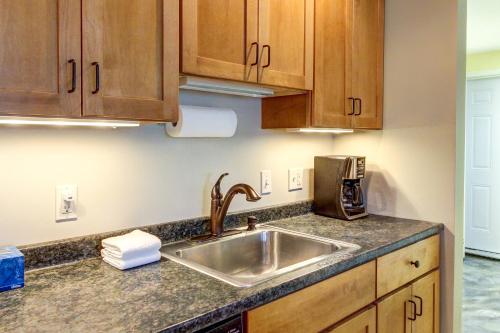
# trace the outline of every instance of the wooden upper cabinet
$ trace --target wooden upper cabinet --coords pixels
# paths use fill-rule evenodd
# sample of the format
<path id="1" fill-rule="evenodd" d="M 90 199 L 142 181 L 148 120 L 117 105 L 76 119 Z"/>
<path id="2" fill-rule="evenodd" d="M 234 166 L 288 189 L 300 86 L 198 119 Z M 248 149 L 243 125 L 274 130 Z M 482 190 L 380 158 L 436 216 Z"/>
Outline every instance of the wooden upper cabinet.
<path id="1" fill-rule="evenodd" d="M 178 24 L 179 2 L 175 0 L 127 0 L 124 4 L 123 0 L 84 0 L 83 5 L 83 38 L 82 42 L 83 52 L 83 113 L 85 117 L 141 120 L 148 121 L 176 121 L 178 104 L 178 72 L 179 32 Z"/>
<path id="2" fill-rule="evenodd" d="M 81 113 L 81 103 L 80 68 L 81 64 L 80 31 L 80 0 L 0 0 L 0 115 L 72 117 L 79 117 Z M 72 89 L 72 74 L 75 74 L 75 89 Z"/>
<path id="3" fill-rule="evenodd" d="M 346 96 L 356 98 L 355 103 L 353 122 L 353 127 L 375 129 L 382 127 L 383 89 L 383 60 L 384 38 L 384 0 L 349 0 L 348 5 L 348 10 L 347 31 L 350 36 L 347 41 L 346 51 L 348 60 L 346 70 L 347 85 Z"/>
<path id="4" fill-rule="evenodd" d="M 291 109 L 286 116 L 275 108 L 276 103 L 262 101 L 263 128 L 287 128 L 290 123 L 287 118 L 295 118 L 294 125 L 298 123 L 299 127 L 382 129 L 383 87 L 384 12 L 384 0 L 316 0 L 314 8 L 314 37 L 309 37 L 305 40 L 314 40 L 314 87 L 311 104 L 305 103 L 310 97 L 306 95 L 301 96 L 308 109 Z M 299 30 L 303 22 L 299 20 L 294 27 L 282 28 L 298 40 L 302 37 Z M 305 50 L 306 58 L 309 48 L 301 49 L 292 42 L 288 42 L 292 50 Z M 281 5 L 291 12 L 294 7 L 288 1 Z M 261 65 L 266 64 L 267 54 L 263 51 Z M 271 46 L 271 66 L 275 60 L 274 50 Z M 261 82 L 265 82 L 266 74 L 264 69 Z M 280 31 L 279 36 L 288 34 Z M 259 39 L 263 35 L 260 29 Z M 280 80 L 287 81 L 282 76 Z M 302 35 L 309 36 L 307 32 Z M 288 55 L 291 60 L 295 58 Z M 268 119 L 274 119 L 271 123 Z M 263 19 L 261 14 L 260 23 Z"/>
<path id="5" fill-rule="evenodd" d="M 233 80 L 257 82 L 257 78 L 258 34 L 258 0 L 182 0 L 182 72 L 185 73 Z"/>
<path id="6" fill-rule="evenodd" d="M 260 48 L 259 67 L 259 82 L 264 84 L 311 90 L 313 86 L 314 29 L 314 0 L 259 0 L 259 44 Z"/>
<path id="7" fill-rule="evenodd" d="M 345 71 L 347 59 L 345 50 L 346 40 L 346 36 L 347 4 L 346 0 L 316 0 L 315 25 L 315 49 L 314 82 L 312 122 L 312 126 L 319 127 L 351 128 L 352 124 L 352 102 L 346 99 L 346 84 Z"/>

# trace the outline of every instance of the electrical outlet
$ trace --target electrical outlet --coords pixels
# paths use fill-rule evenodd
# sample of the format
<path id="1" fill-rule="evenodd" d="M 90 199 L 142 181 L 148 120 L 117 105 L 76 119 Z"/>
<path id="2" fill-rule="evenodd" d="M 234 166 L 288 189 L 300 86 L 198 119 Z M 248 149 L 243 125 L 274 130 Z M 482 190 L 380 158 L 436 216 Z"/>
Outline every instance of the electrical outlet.
<path id="1" fill-rule="evenodd" d="M 56 187 L 55 210 L 55 216 L 56 222 L 60 222 L 71 221 L 77 220 L 77 215 L 76 211 L 77 205 L 77 185 L 63 185 Z"/>
<path id="2" fill-rule="evenodd" d="M 261 193 L 262 195 L 269 194 L 272 192 L 272 186 L 271 171 L 269 170 L 264 170 L 262 171 L 261 172 Z"/>
<path id="3" fill-rule="evenodd" d="M 289 191 L 293 191 L 300 190 L 303 188 L 303 168 L 293 168 L 288 170 L 288 185 Z"/>

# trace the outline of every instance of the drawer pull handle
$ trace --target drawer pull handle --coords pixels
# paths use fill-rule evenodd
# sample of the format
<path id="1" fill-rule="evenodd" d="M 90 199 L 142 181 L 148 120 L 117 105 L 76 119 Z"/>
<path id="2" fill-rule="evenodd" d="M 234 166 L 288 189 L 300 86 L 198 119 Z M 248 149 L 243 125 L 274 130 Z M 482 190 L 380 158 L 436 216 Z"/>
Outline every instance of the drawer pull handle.
<path id="1" fill-rule="evenodd" d="M 68 62 L 71 66 L 72 70 L 71 83 L 71 89 L 70 89 L 66 92 L 71 93 L 72 93 L 76 91 L 76 62 L 74 59 L 70 59 Z"/>
<path id="2" fill-rule="evenodd" d="M 259 60 L 259 44 L 257 42 L 253 42 L 251 45 L 251 50 L 255 45 L 256 49 L 256 53 L 255 62 L 250 64 L 251 67 L 252 65 L 252 67 L 258 64 Z"/>
<path id="3" fill-rule="evenodd" d="M 415 260 L 417 261 L 412 261 L 409 263 L 415 267 L 415 268 L 419 268 L 420 267 L 420 263 L 419 260 Z"/>
<path id="4" fill-rule="evenodd" d="M 100 70 L 99 63 L 97 62 L 92 62 L 91 66 L 95 66 L 95 90 L 92 91 L 92 94 L 96 94 L 99 92 L 100 88 Z"/>
<path id="5" fill-rule="evenodd" d="M 268 56 L 268 60 L 266 65 L 262 66 L 262 68 L 266 68 L 270 66 L 271 64 L 271 49 L 270 45 L 264 45 L 262 49 L 264 53 L 264 49 L 267 49 L 268 53 L 267 51 Z"/>
<path id="6" fill-rule="evenodd" d="M 409 320 L 414 321 L 416 320 L 417 313 L 416 309 L 417 309 L 416 303 L 413 301 L 411 300 L 407 301 L 412 304 L 412 316 L 408 317 Z"/>
<path id="7" fill-rule="evenodd" d="M 352 97 L 349 97 L 348 100 L 350 100 L 352 103 L 351 108 L 352 112 L 351 112 L 346 115 L 355 115 L 355 104 L 356 98 Z"/>
<path id="8" fill-rule="evenodd" d="M 416 312 L 416 316 L 422 316 L 423 310 L 423 300 L 422 298 L 418 296 L 413 296 L 420 301 L 420 305 L 419 310 L 420 311 Z"/>

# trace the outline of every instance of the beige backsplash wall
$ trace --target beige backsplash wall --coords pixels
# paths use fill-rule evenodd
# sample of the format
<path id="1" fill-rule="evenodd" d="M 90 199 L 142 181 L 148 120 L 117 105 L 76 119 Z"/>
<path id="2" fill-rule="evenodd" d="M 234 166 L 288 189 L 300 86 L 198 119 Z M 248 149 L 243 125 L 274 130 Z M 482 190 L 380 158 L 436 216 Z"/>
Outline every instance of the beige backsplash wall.
<path id="1" fill-rule="evenodd" d="M 256 203 L 249 203 L 239 197 L 234 200 L 231 210 L 249 209 L 312 198 L 309 177 L 314 155 L 331 153 L 333 146 L 333 135 L 312 135 L 260 130 L 260 101 L 256 99 L 194 93 L 182 93 L 183 104 L 230 107 L 238 111 L 239 125 L 236 137 L 224 139 L 173 139 L 166 136 L 162 127 L 155 125 L 133 129 L 69 129 L 24 127 L 20 128 L 0 127 L 0 244 L 26 244 L 163 222 L 209 214 L 209 190 L 222 171 L 231 173 L 223 183 L 223 191 L 236 182 L 246 182 L 260 191 L 260 170 L 272 170 L 273 192 Z M 55 185 L 78 184 L 78 221 L 57 224 L 54 219 Z M 288 167 L 305 167 L 304 190 L 288 192 Z"/>

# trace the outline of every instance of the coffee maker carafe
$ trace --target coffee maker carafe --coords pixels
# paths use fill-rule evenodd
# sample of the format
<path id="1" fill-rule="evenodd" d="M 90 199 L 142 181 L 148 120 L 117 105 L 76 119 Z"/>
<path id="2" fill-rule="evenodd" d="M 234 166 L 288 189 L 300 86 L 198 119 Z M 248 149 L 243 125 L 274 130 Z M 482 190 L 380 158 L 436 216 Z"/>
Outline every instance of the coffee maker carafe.
<path id="1" fill-rule="evenodd" d="M 316 214 L 348 220 L 352 220 L 367 216 L 366 207 L 366 200 L 364 192 L 362 188 L 362 181 L 365 177 L 365 157 L 355 156 L 316 156 L 314 162 L 314 202 L 313 209 Z"/>

